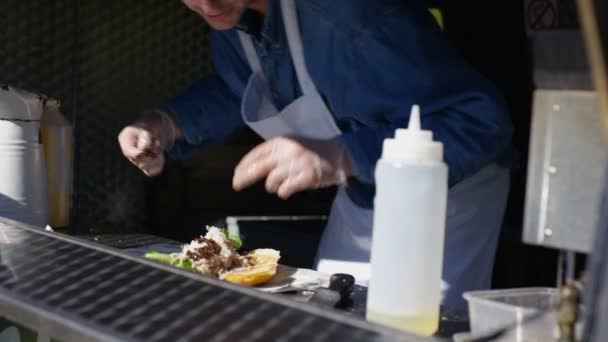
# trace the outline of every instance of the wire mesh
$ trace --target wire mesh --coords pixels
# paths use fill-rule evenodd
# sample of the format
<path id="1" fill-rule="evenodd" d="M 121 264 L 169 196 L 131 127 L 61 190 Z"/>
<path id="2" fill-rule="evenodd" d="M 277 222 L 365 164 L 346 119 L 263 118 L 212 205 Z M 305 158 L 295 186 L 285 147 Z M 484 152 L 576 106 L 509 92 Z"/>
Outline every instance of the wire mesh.
<path id="1" fill-rule="evenodd" d="M 189 11 L 178 1 L 150 0 L 131 1 L 23 0 L 0 1 L 0 36 L 0 83 L 5 83 L 60 99 L 63 111 L 75 126 L 75 153 L 74 192 L 72 216 L 72 232 L 82 234 L 143 232 L 146 225 L 146 183 L 144 177 L 122 157 L 116 139 L 120 129 L 145 109 L 162 103 L 164 99 L 177 93 L 211 69 L 207 27 L 199 17 Z"/>

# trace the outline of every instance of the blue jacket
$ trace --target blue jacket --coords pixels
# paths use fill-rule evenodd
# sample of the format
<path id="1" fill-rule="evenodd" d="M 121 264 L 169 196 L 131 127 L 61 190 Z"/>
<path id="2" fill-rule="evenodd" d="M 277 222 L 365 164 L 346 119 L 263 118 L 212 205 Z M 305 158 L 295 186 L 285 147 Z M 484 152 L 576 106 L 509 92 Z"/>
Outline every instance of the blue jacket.
<path id="1" fill-rule="evenodd" d="M 374 190 L 374 167 L 380 156 L 383 140 L 393 135 L 395 129 L 407 126 L 411 106 L 415 103 L 421 105 L 422 127 L 433 131 L 435 138 L 444 144 L 446 162 L 449 167 L 449 185 L 453 185 L 476 172 L 489 163 L 508 163 L 511 150 L 512 128 L 501 97 L 491 84 L 467 65 L 447 43 L 433 19 L 421 2 L 397 0 L 297 0 L 297 6 L 306 64 L 318 90 L 324 98 L 341 130 L 358 175 L 349 181 L 349 194 L 360 204 L 370 208 Z M 240 113 L 240 101 L 251 71 L 239 42 L 236 30 L 210 32 L 215 73 L 204 77 L 185 92 L 167 101 L 166 106 L 174 115 L 185 134 L 185 141 L 177 143 L 169 154 L 176 158 L 183 157 L 194 149 L 221 142 L 244 126 Z M 256 48 L 272 90 L 276 106 L 280 110 L 301 94 L 289 53 L 278 0 L 270 0 L 268 12 L 265 19 L 251 11 L 246 12 L 237 28 L 254 36 Z"/>

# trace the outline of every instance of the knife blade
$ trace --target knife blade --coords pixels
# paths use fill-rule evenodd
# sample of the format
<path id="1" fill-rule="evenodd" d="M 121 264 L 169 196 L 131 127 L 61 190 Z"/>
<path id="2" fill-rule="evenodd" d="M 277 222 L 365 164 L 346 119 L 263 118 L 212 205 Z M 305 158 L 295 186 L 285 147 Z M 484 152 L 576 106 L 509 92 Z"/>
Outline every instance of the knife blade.
<path id="1" fill-rule="evenodd" d="M 348 303 L 349 300 L 354 288 L 355 280 L 353 276 L 348 274 L 339 274 L 332 274 L 330 278 L 330 283 L 328 288 L 317 288 L 308 302 L 316 305 L 326 307 L 339 308 Z"/>

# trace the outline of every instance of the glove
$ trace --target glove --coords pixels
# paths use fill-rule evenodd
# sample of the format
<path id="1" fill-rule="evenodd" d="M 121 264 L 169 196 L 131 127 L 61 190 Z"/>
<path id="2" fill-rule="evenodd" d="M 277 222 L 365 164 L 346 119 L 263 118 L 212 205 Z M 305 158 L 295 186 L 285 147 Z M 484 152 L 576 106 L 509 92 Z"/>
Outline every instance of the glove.
<path id="1" fill-rule="evenodd" d="M 285 199 L 297 192 L 305 190 L 314 189 L 345 183 L 346 177 L 351 175 L 351 164 L 343 142 L 338 138 L 330 140 L 297 140 L 285 137 L 276 137 L 257 146 L 245 155 L 236 167 L 233 178 L 233 189 L 239 191 L 266 177 L 265 187 L 268 192 L 275 193 L 281 198 Z"/>
<path id="2" fill-rule="evenodd" d="M 118 136 L 118 140 L 123 153 L 128 159 L 148 176 L 155 176 L 161 173 L 165 162 L 165 157 L 163 152 L 168 150 L 173 146 L 177 133 L 177 127 L 169 115 L 161 111 L 147 111 L 140 118 L 123 129 Z"/>

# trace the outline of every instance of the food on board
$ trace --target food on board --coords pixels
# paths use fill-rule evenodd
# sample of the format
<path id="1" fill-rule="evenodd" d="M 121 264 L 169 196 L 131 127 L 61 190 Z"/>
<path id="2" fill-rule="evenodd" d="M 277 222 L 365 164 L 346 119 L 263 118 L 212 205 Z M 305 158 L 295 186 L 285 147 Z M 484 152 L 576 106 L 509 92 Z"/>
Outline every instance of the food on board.
<path id="1" fill-rule="evenodd" d="M 242 244 L 241 240 L 236 236 L 228 234 L 227 230 L 213 227 L 207 227 L 207 234 L 194 239 L 188 244 L 182 246 L 182 252 L 167 254 L 150 251 L 144 257 L 172 265 L 181 268 L 193 270 L 201 273 L 218 277 L 229 282 L 245 285 L 257 285 L 268 281 L 275 275 L 280 257 L 280 252 L 272 249 L 257 249 L 250 252 L 241 254 L 238 251 Z"/>

